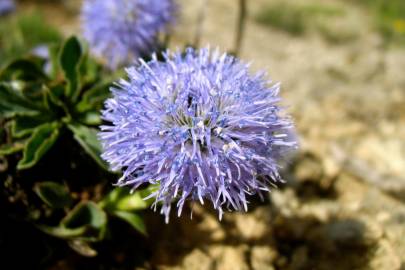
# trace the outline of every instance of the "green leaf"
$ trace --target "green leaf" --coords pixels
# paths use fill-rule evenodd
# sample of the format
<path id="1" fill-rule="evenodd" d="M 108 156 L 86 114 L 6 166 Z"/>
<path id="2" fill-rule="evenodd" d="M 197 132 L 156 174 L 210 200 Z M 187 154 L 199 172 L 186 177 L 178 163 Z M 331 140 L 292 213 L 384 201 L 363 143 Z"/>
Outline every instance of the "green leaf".
<path id="1" fill-rule="evenodd" d="M 36 185 L 34 190 L 39 197 L 48 205 L 53 208 L 61 208 L 68 207 L 74 202 L 69 192 L 65 186 L 61 184 L 53 182 L 44 182 Z"/>
<path id="2" fill-rule="evenodd" d="M 100 207 L 104 208 L 108 211 L 112 212 L 117 210 L 120 211 L 131 211 L 142 210 L 147 208 L 153 203 L 153 199 L 146 200 L 142 199 L 150 195 L 152 191 L 152 186 L 145 189 L 133 192 L 132 195 L 129 188 L 122 187 L 118 187 L 114 189 L 99 203 Z"/>
<path id="3" fill-rule="evenodd" d="M 26 100 L 27 100 L 42 110 L 46 108 L 44 103 L 44 99 L 46 92 L 46 88 L 44 83 L 42 82 L 36 82 L 18 81 L 21 85 L 21 93 Z"/>
<path id="4" fill-rule="evenodd" d="M 80 101 L 75 108 L 78 113 L 77 119 L 81 122 L 90 125 L 100 125 L 101 123 L 100 111 L 103 107 L 105 100 L 110 97 L 111 93 L 110 94 L 109 88 L 113 82 L 108 82 L 106 83 L 101 83 L 85 91 L 82 96 Z"/>
<path id="5" fill-rule="evenodd" d="M 4 144 L 0 146 L 0 155 L 8 155 L 13 154 L 20 151 L 24 149 L 25 142 L 23 141 L 18 141 L 11 144 Z"/>
<path id="6" fill-rule="evenodd" d="M 84 47 L 83 51 L 85 51 L 83 58 L 83 59 L 79 68 L 79 71 L 81 78 L 82 85 L 91 84 L 89 85 L 94 85 L 94 84 L 99 82 L 100 81 L 100 77 L 99 77 L 102 70 L 102 68 L 97 62 L 97 61 L 91 58 L 88 53 L 88 49 Z"/>
<path id="7" fill-rule="evenodd" d="M 107 221 L 107 217 L 104 211 L 95 203 L 91 201 L 87 201 L 79 203 L 62 221 L 61 224 L 68 228 L 75 228 L 83 226 L 89 225 L 95 228 L 99 228 L 104 227 Z"/>
<path id="8" fill-rule="evenodd" d="M 83 54 L 82 47 L 79 41 L 76 37 L 70 37 L 64 44 L 61 51 L 60 56 L 60 61 L 61 67 L 68 82 L 68 85 L 66 89 L 66 93 L 65 93 L 67 97 L 71 98 L 72 101 L 75 101 L 80 93 L 79 94 L 80 88 L 80 83 L 78 70 L 81 62 Z"/>
<path id="9" fill-rule="evenodd" d="M 50 87 L 44 86 L 46 94 L 44 100 L 45 105 L 48 110 L 49 110 L 51 114 L 60 115 L 64 115 L 70 118 L 70 112 L 68 107 L 67 106 L 66 102 L 64 102 L 64 94 L 65 86 L 61 84 L 58 84 Z"/>
<path id="10" fill-rule="evenodd" d="M 18 81 L 10 81 L 12 82 L 3 83 L 0 95 L 7 95 L 7 98 L 3 98 L 0 103 L 2 103 L 6 110 L 6 114 L 10 114 L 9 118 L 15 115 L 28 115 L 43 114 L 48 112 L 45 100 L 47 89 L 44 83 L 40 82 Z M 3 88 L 9 88 L 7 90 Z"/>
<path id="11" fill-rule="evenodd" d="M 62 220 L 61 225 L 66 228 L 73 229 L 82 228 L 82 227 L 86 228 L 85 232 L 81 235 L 80 239 L 91 241 L 96 241 L 100 240 L 104 237 L 106 230 L 107 220 L 107 216 L 105 212 L 94 202 L 89 201 L 80 203 Z"/>
<path id="12" fill-rule="evenodd" d="M 77 116 L 77 120 L 84 124 L 92 126 L 97 126 L 101 124 L 102 122 L 99 111 L 88 111 Z"/>
<path id="13" fill-rule="evenodd" d="M 49 122 L 50 118 L 49 115 L 36 115 L 34 116 L 16 116 L 14 121 L 12 121 L 12 126 L 11 130 L 12 132 L 12 136 L 16 138 L 20 138 L 25 136 L 31 134 L 36 128 L 44 123 Z"/>
<path id="14" fill-rule="evenodd" d="M 62 39 L 62 36 L 57 29 L 53 26 L 48 24 L 43 15 L 42 12 L 37 10 L 32 12 L 19 14 L 16 19 L 17 21 L 18 27 L 21 32 L 22 39 L 25 47 L 30 48 L 40 45 L 49 44 L 49 43 L 58 42 Z"/>
<path id="15" fill-rule="evenodd" d="M 55 226 L 57 227 L 42 225 L 36 225 L 37 229 L 38 228 L 45 233 L 56 237 L 61 238 L 67 239 L 81 236 L 82 235 L 86 232 L 86 227 L 81 227 L 72 229 L 61 226 Z"/>
<path id="16" fill-rule="evenodd" d="M 53 236 L 65 239 L 70 239 L 76 241 L 90 241 L 92 242 L 101 240 L 105 235 L 107 228 L 107 214 L 93 202 L 88 201 L 80 203 L 64 217 L 59 225 L 54 227 L 43 225 L 37 225 L 38 228 L 44 232 Z"/>
<path id="17" fill-rule="evenodd" d="M 12 117 L 16 115 L 35 115 L 40 113 L 37 106 L 29 101 L 19 91 L 8 84 L 0 83 L 0 116 L 7 118 Z"/>
<path id="18" fill-rule="evenodd" d="M 137 214 L 132 212 L 120 211 L 116 211 L 112 213 L 117 217 L 127 222 L 128 223 L 135 229 L 144 235 L 147 235 L 146 227 L 144 222 L 142 218 Z"/>
<path id="19" fill-rule="evenodd" d="M 93 257 L 97 255 L 97 251 L 91 247 L 89 243 L 85 241 L 76 239 L 68 241 L 69 246 L 74 250 L 81 255 L 88 257 Z"/>
<path id="20" fill-rule="evenodd" d="M 39 66 L 33 61 L 29 59 L 19 59 L 12 62 L 7 66 L 0 72 L 0 80 L 13 80 L 34 81 L 38 81 L 47 80 L 47 77 L 42 70 L 40 66 Z"/>
<path id="21" fill-rule="evenodd" d="M 59 124 L 55 122 L 51 123 L 47 123 L 42 125 L 35 129 L 31 137 L 28 139 L 23 152 L 23 158 L 18 162 L 17 168 L 21 170 L 30 168 L 35 165 L 50 148 L 55 142 L 59 135 Z"/>
<path id="22" fill-rule="evenodd" d="M 102 147 L 97 137 L 97 130 L 85 126 L 80 124 L 69 124 L 68 127 L 74 133 L 74 137 L 87 153 L 104 169 L 108 170 L 108 166 L 101 158 Z"/>
<path id="23" fill-rule="evenodd" d="M 60 41 L 62 36 L 53 26 L 48 24 L 47 19 L 46 21 L 37 7 L 35 11 L 28 11 L 25 7 L 23 12 L 16 12 L 11 16 L 1 18 L 0 27 L 0 42 L 1 46 L 0 55 L 0 66 L 8 62 L 16 57 L 30 52 L 33 48 L 47 44 Z M 1 4 L 5 1 L 0 0 Z"/>
<path id="24" fill-rule="evenodd" d="M 111 93 L 109 90 L 110 86 L 111 86 L 112 82 L 107 82 L 105 83 L 101 83 L 86 91 L 83 95 L 80 102 L 77 104 L 76 108 L 78 112 L 84 112 L 90 110 L 94 110 L 99 111 L 102 107 L 105 100 L 110 97 Z"/>
<path id="25" fill-rule="evenodd" d="M 59 44 L 53 44 L 49 46 L 49 56 L 51 67 L 50 74 L 51 78 L 56 79 L 60 73 L 60 71 L 59 54 L 61 45 Z"/>

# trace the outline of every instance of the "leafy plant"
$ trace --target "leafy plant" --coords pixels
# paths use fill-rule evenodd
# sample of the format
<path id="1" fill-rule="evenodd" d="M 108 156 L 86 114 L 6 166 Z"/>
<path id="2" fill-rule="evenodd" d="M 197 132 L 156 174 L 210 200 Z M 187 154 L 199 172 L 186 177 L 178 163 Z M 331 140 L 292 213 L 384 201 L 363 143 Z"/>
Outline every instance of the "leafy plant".
<path id="1" fill-rule="evenodd" d="M 147 209 L 150 205 L 150 201 L 146 201 L 141 199 L 152 191 L 150 188 L 131 194 L 128 189 L 122 188 L 113 189 L 105 198 L 98 203 L 90 201 L 81 201 L 72 208 L 69 208 L 73 200 L 68 191 L 63 185 L 51 182 L 45 182 L 38 185 L 35 191 L 40 198 L 47 204 L 53 208 L 66 207 L 70 209 L 62 220 L 56 226 L 52 226 L 37 224 L 37 227 L 44 232 L 53 236 L 66 240 L 73 249 L 85 256 L 93 256 L 98 253 L 90 246 L 90 243 L 103 240 L 106 236 L 109 218 L 117 218 L 126 222 L 136 230 L 147 236 L 146 228 L 142 218 L 137 211 Z"/>
<path id="2" fill-rule="evenodd" d="M 57 60 L 52 63 L 52 68 L 56 71 L 53 76 L 46 75 L 37 59 L 21 59 L 11 62 L 0 74 L 0 113 L 6 119 L 11 126 L 11 135 L 14 140 L 12 144 L 3 145 L 0 149 L 0 154 L 10 154 L 23 150 L 23 157 L 16 166 L 21 170 L 31 168 L 45 155 L 59 137 L 62 132 L 68 131 L 73 132 L 75 138 L 78 142 L 100 166 L 106 167 L 104 163 L 99 157 L 100 147 L 96 135 L 96 130 L 90 126 L 99 124 L 98 111 L 103 100 L 99 97 L 108 97 L 108 82 L 95 83 L 98 79 L 95 74 L 97 68 L 86 55 L 81 44 L 76 38 L 72 37 L 65 42 L 59 51 Z"/>
<path id="3" fill-rule="evenodd" d="M 109 95 L 109 87 L 115 76 L 105 76 L 102 68 L 90 58 L 83 44 L 75 37 L 71 37 L 62 44 L 48 47 L 49 57 L 45 58 L 31 56 L 14 60 L 0 71 L 0 114 L 1 134 L 0 156 L 9 156 L 10 166 L 16 158 L 16 167 L 10 169 L 11 178 L 25 172 L 30 172 L 48 165 L 46 157 L 53 148 L 70 140 L 74 140 L 77 147 L 94 161 L 94 168 L 107 175 L 108 168 L 100 157 L 101 147 L 97 137 L 97 131 L 95 127 L 101 123 L 99 113 L 104 101 Z M 53 217 L 50 226 L 46 219 L 36 218 L 32 220 L 40 230 L 50 235 L 66 240 L 73 249 L 86 256 L 93 256 L 98 253 L 91 247 L 91 243 L 101 241 L 108 236 L 108 223 L 110 219 L 121 219 L 146 236 L 146 229 L 142 218 L 138 212 L 150 206 L 150 201 L 142 200 L 151 192 L 150 188 L 130 194 L 129 190 L 120 188 L 104 188 L 98 199 L 88 198 L 79 198 L 68 188 L 75 183 L 67 182 L 62 173 L 53 182 L 35 182 L 33 189 L 35 193 L 49 211 L 48 217 Z M 98 184 L 103 184 L 106 179 L 99 179 Z M 73 162 L 67 158 L 60 162 Z"/>

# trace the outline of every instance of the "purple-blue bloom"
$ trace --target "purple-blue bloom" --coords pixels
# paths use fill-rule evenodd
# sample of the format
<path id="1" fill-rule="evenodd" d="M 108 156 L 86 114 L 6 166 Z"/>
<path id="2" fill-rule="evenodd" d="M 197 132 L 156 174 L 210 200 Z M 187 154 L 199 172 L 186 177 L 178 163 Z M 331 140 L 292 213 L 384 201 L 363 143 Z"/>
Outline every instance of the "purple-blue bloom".
<path id="1" fill-rule="evenodd" d="M 0 0 L 0 16 L 3 16 L 8 14 L 14 11 L 16 7 L 14 1 L 12 0 Z"/>
<path id="2" fill-rule="evenodd" d="M 121 79 L 111 90 L 114 96 L 106 101 L 105 109 L 102 113 L 104 120 L 112 124 L 101 126 L 100 138 L 104 148 L 103 158 L 111 164 L 113 170 L 123 169 L 123 176 L 118 180 L 118 185 L 129 185 L 135 189 L 145 183 L 158 184 L 159 188 L 150 197 L 156 198 L 155 205 L 162 204 L 162 213 L 168 218 L 172 202 L 176 201 L 179 217 L 186 200 L 210 201 L 221 217 L 224 209 L 247 210 L 247 195 L 260 194 L 278 183 L 283 182 L 279 174 L 279 162 L 286 152 L 297 147 L 294 137 L 293 125 L 290 119 L 281 112 L 279 92 L 279 84 L 271 84 L 263 72 L 253 75 L 249 73 L 248 65 L 229 55 L 205 48 L 200 50 L 187 49 L 185 53 L 164 53 L 165 61 L 158 61 L 155 55 L 151 61 L 127 69 L 128 80 Z"/>
<path id="3" fill-rule="evenodd" d="M 50 54 L 48 46 L 46 44 L 42 44 L 35 47 L 31 50 L 31 53 L 35 56 L 39 57 L 45 60 L 44 68 L 45 73 L 50 74 L 51 74 L 52 70 L 52 64 L 50 58 Z"/>
<path id="4" fill-rule="evenodd" d="M 120 65 L 129 63 L 143 54 L 152 52 L 156 47 L 157 34 L 167 31 L 170 26 L 174 21 L 176 10 L 176 6 L 173 0 L 85 0 L 82 9 L 82 25 L 84 36 L 88 41 L 92 50 L 96 55 L 105 59 L 109 67 L 114 68 Z"/>

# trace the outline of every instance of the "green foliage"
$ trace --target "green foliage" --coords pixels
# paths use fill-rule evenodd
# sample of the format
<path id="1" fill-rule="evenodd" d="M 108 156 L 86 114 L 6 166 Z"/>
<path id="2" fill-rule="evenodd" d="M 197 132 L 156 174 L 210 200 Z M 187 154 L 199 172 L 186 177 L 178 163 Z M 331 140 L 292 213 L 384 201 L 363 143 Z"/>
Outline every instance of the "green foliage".
<path id="1" fill-rule="evenodd" d="M 80 228 L 84 228 L 84 233 L 81 234 L 81 239 L 89 241 L 97 241 L 103 238 L 106 230 L 107 220 L 107 215 L 98 205 L 93 202 L 89 201 L 90 202 L 83 202 L 78 204 L 74 209 L 70 211 L 68 215 L 61 221 L 60 226 L 69 230 L 75 230 Z"/>
<path id="2" fill-rule="evenodd" d="M 304 33 L 305 29 L 305 18 L 303 13 L 299 9 L 291 8 L 293 7 L 284 3 L 280 3 L 268 7 L 264 9 L 257 15 L 256 20 L 262 24 L 271 26 L 289 33 L 293 35 L 299 35 Z"/>
<path id="3" fill-rule="evenodd" d="M 311 25 L 316 24 L 319 17 L 328 18 L 338 16 L 343 16 L 346 11 L 338 6 L 322 4 L 309 4 L 305 5 L 293 4 L 282 2 L 277 2 L 267 6 L 256 15 L 256 21 L 264 25 L 270 26 L 288 33 L 292 35 L 303 35 Z"/>
<path id="4" fill-rule="evenodd" d="M 128 188 L 117 188 L 111 191 L 103 200 L 99 202 L 99 206 L 101 207 L 110 214 L 125 221 L 129 224 L 135 229 L 145 235 L 147 235 L 145 225 L 137 212 L 137 211 L 147 209 L 152 203 L 152 199 L 146 200 L 144 199 L 156 190 L 156 186 L 150 186 L 144 190 L 140 190 L 132 193 Z"/>
<path id="5" fill-rule="evenodd" d="M 131 193 L 128 188 L 117 188 L 112 191 L 100 202 L 100 206 L 111 212 L 118 211 L 131 211 L 142 210 L 147 208 L 152 204 L 151 200 L 145 200 L 143 199 L 156 190 L 156 186 L 150 186 L 146 189 Z"/>
<path id="6" fill-rule="evenodd" d="M 74 123 L 67 126 L 74 133 L 74 137 L 77 141 L 90 156 L 102 167 L 107 170 L 108 168 L 107 164 L 100 158 L 101 152 L 101 145 L 97 138 L 97 131 L 84 125 Z"/>
<path id="7" fill-rule="evenodd" d="M 27 141 L 23 150 L 23 158 L 18 162 L 17 168 L 21 170 L 30 168 L 35 165 L 50 148 L 55 142 L 59 135 L 59 125 L 56 121 L 52 123 L 45 123 L 37 127 L 32 134 L 32 135 Z"/>
<path id="8" fill-rule="evenodd" d="M 73 203 L 73 199 L 70 194 L 68 190 L 65 186 L 58 183 L 52 182 L 43 182 L 37 184 L 34 190 L 39 197 L 48 205 L 53 208 L 60 208 L 69 207 Z"/>
<path id="9" fill-rule="evenodd" d="M 117 217 L 125 221 L 129 224 L 135 229 L 144 235 L 147 235 L 146 227 L 144 223 L 142 218 L 137 213 L 133 212 L 119 211 L 115 211 L 114 214 Z"/>
<path id="10" fill-rule="evenodd" d="M 17 55 L 25 54 L 37 46 L 47 44 L 57 43 L 61 41 L 61 36 L 57 30 L 49 26 L 39 12 L 36 12 L 28 14 L 23 14 L 16 16 L 11 16 L 7 18 L 1 18 L 2 21 L 0 25 L 0 67 L 6 63 Z"/>
<path id="11" fill-rule="evenodd" d="M 66 215 L 61 221 L 58 226 L 54 226 L 38 225 L 37 227 L 44 232 L 56 237 L 68 240 L 79 240 L 83 242 L 96 242 L 101 240 L 104 238 L 107 228 L 107 214 L 93 202 L 89 201 L 87 202 L 81 202 Z"/>
<path id="12" fill-rule="evenodd" d="M 405 1 L 401 0 L 356 0 L 358 1 L 351 0 L 347 0 L 357 4 L 359 4 L 368 9 L 373 18 L 376 28 L 385 39 L 386 41 L 390 42 L 394 41 L 405 45 Z"/>
<path id="13" fill-rule="evenodd" d="M 97 138 L 97 126 L 101 124 L 100 111 L 106 98 L 109 98 L 109 87 L 115 78 L 115 74 L 106 77 L 101 66 L 88 56 L 86 49 L 77 38 L 71 37 L 63 43 L 48 46 L 49 58 L 27 56 L 12 60 L 0 72 L 0 114 L 1 136 L 0 155 L 5 156 L 16 166 L 9 169 L 9 173 L 22 181 L 28 181 L 19 175 L 34 173 L 34 179 L 39 170 L 49 169 L 47 156 L 51 155 L 51 150 L 62 144 L 74 145 L 80 151 L 79 155 L 88 157 L 88 161 L 94 163 L 90 173 L 108 175 L 108 167 L 101 157 L 101 145 Z M 146 227 L 139 212 L 151 206 L 151 200 L 142 200 L 155 191 L 154 186 L 131 194 L 128 189 L 122 188 L 105 188 L 97 200 L 79 198 L 72 192 L 70 187 L 79 185 L 79 191 L 87 189 L 80 186 L 80 179 L 74 179 L 74 184 L 62 174 L 59 176 L 35 180 L 32 189 L 42 204 L 43 208 L 48 209 L 45 216 L 54 221 L 49 223 L 46 219 L 37 218 L 32 220 L 41 231 L 66 241 L 71 248 L 85 256 L 95 256 L 98 252 L 92 247 L 92 243 L 104 240 L 108 234 L 110 219 L 121 220 L 142 234 L 146 236 Z M 69 170 L 77 165 L 75 160 L 63 157 L 64 153 L 58 153 L 55 157 L 66 163 Z M 101 179 L 95 185 L 105 180 Z"/>
<path id="14" fill-rule="evenodd" d="M 103 82 L 99 85 L 97 76 L 87 77 L 87 82 L 85 77 L 90 72 L 94 72 L 94 63 L 83 65 L 81 63 L 93 61 L 87 57 L 77 38 L 71 36 L 61 47 L 58 58 L 54 58 L 52 65 L 61 67 L 54 70 L 62 70 L 53 77 L 43 71 L 40 59 L 19 59 L 12 62 L 3 69 L 0 73 L 0 114 L 12 124 L 12 138 L 25 140 L 23 156 L 17 167 L 20 170 L 34 167 L 52 146 L 62 132 L 71 131 L 74 137 L 87 153 L 101 166 L 107 170 L 107 165 L 100 159 L 101 146 L 97 139 L 96 130 L 90 126 L 100 124 L 99 114 L 98 110 L 104 100 L 98 97 L 108 97 L 108 83 Z M 93 69 L 88 69 L 84 67 L 92 67 Z M 3 151 L 4 154 L 11 151 Z"/>
<path id="15" fill-rule="evenodd" d="M 61 51 L 60 60 L 60 64 L 66 78 L 68 82 L 68 86 L 65 91 L 66 91 L 65 95 L 71 99 L 74 102 L 80 92 L 79 71 L 79 66 L 82 60 L 82 54 L 83 56 L 82 47 L 79 41 L 74 37 L 70 37 L 65 43 Z"/>
<path id="16" fill-rule="evenodd" d="M 150 206 L 151 201 L 146 201 L 141 198 L 148 196 L 155 189 L 149 188 L 130 194 L 128 189 L 123 188 L 115 188 L 104 199 L 97 204 L 91 201 L 84 201 L 80 202 L 72 209 L 68 211 L 66 215 L 57 226 L 50 226 L 37 223 L 37 227 L 42 231 L 55 237 L 67 240 L 70 246 L 79 253 L 85 256 L 94 256 L 98 253 L 92 248 L 90 243 L 103 240 L 107 235 L 109 217 L 114 217 L 123 220 L 136 230 L 144 235 L 147 235 L 146 227 L 142 218 L 137 211 L 145 209 Z M 36 185 L 35 192 L 45 203 L 53 208 L 61 208 L 70 206 L 72 203 L 72 199 L 66 188 L 62 185 L 51 182 L 46 182 Z"/>
<path id="17" fill-rule="evenodd" d="M 19 28 L 24 39 L 23 43 L 33 46 L 41 43 L 45 43 L 58 42 L 61 40 L 61 36 L 57 30 L 45 22 L 40 12 L 35 12 L 31 14 L 23 15 L 17 18 L 16 22 Z"/>
<path id="18" fill-rule="evenodd" d="M 13 154 L 17 152 L 19 152 L 24 149 L 24 142 L 18 141 L 15 142 L 11 144 L 2 144 L 0 147 L 0 156 L 9 155 Z"/>

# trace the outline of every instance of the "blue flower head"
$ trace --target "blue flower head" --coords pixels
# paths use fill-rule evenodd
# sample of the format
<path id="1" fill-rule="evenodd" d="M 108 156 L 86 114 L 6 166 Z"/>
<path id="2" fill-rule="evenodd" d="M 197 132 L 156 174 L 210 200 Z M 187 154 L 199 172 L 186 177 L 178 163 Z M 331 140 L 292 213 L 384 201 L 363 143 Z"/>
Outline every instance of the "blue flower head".
<path id="1" fill-rule="evenodd" d="M 176 11 L 176 6 L 173 0 L 85 0 L 82 9 L 82 25 L 84 36 L 89 43 L 92 50 L 96 55 L 105 59 L 108 63 L 108 67 L 115 68 L 120 65 L 128 63 L 137 58 L 142 54 L 151 52 L 156 46 L 157 35 L 168 30 L 169 26 L 173 23 Z"/>
<path id="2" fill-rule="evenodd" d="M 118 185 L 129 185 L 135 189 L 145 183 L 158 184 L 159 189 L 150 196 L 156 199 L 155 204 L 162 204 L 162 213 L 168 218 L 172 202 L 176 202 L 179 216 L 186 200 L 210 201 L 221 217 L 224 209 L 247 210 L 247 196 L 265 191 L 282 181 L 278 173 L 279 161 L 287 151 L 296 148 L 292 122 L 281 112 L 279 92 L 279 84 L 271 84 L 262 72 L 252 76 L 248 70 L 248 65 L 229 55 L 206 49 L 199 50 L 187 49 L 185 53 L 165 53 L 163 62 L 154 57 L 149 63 L 141 62 L 140 66 L 127 68 L 128 80 L 120 80 L 111 90 L 114 96 L 107 100 L 102 113 L 104 120 L 112 124 L 101 126 L 100 138 L 104 148 L 103 158 L 111 164 L 113 169 L 123 169 L 123 176 L 118 180 Z"/>
<path id="3" fill-rule="evenodd" d="M 16 6 L 14 1 L 12 0 L 0 0 L 0 16 L 3 16 L 13 12 L 14 11 L 15 11 Z"/>

